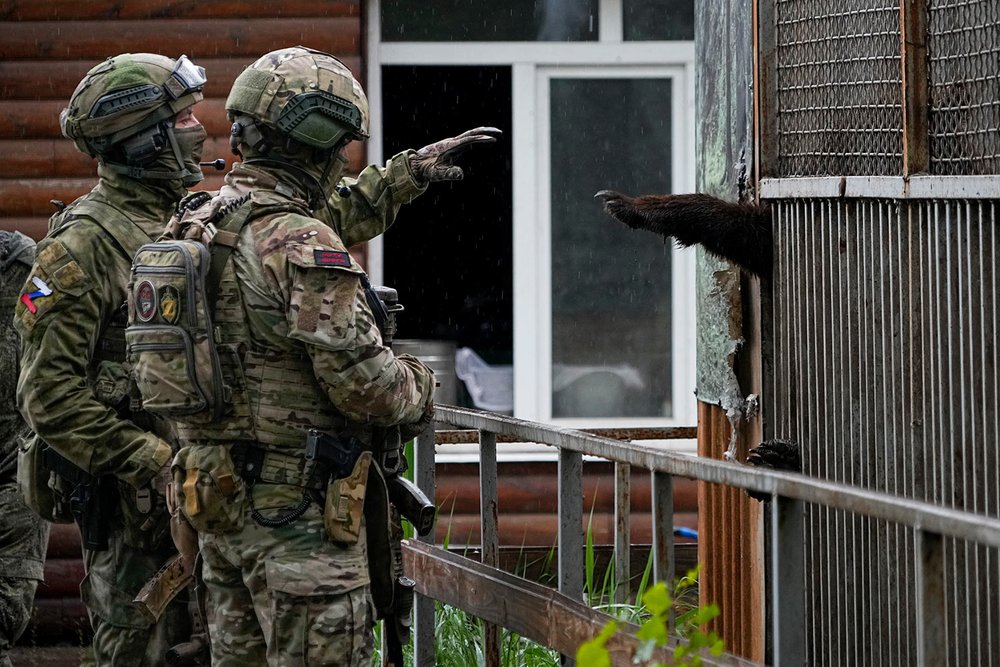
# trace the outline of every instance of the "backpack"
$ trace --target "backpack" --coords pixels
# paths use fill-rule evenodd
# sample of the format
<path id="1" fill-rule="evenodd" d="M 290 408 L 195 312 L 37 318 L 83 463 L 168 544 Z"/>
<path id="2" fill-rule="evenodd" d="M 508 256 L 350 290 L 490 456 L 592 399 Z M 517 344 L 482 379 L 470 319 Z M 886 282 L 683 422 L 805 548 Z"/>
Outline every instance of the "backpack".
<path id="1" fill-rule="evenodd" d="M 250 221 L 250 194 L 229 201 L 201 192 L 187 196 L 178 206 L 178 211 L 160 238 L 139 248 L 133 261 L 128 289 L 128 324 L 125 332 L 128 359 L 141 396 L 143 410 L 185 423 L 202 424 L 216 421 L 232 408 L 232 387 L 226 382 L 217 345 L 214 314 L 223 273 L 243 227 Z"/>

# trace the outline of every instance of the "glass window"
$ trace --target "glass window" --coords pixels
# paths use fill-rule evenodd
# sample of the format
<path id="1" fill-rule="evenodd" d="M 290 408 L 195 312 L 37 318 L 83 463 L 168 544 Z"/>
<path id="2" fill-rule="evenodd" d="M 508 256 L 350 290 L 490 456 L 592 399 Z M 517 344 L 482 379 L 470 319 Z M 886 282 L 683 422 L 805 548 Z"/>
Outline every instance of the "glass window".
<path id="1" fill-rule="evenodd" d="M 631 41 L 670 40 L 694 40 L 694 0 L 623 0 L 623 18 L 624 40 Z"/>
<path id="2" fill-rule="evenodd" d="M 421 0 L 382 0 L 381 9 L 382 39 L 387 42 L 400 41 L 416 42 L 421 41 L 451 42 L 456 41 L 593 41 L 598 37 L 598 0 L 509 0 L 499 3 L 482 0 L 450 0 L 439 2 L 428 2 Z"/>
<path id="3" fill-rule="evenodd" d="M 662 240 L 647 233 L 635 233 L 604 215 L 592 195 L 605 187 L 633 194 L 671 192 L 671 111 L 672 80 L 665 78 L 608 79 L 554 78 L 550 87 L 551 187 L 552 379 L 552 418 L 611 417 L 672 417 L 671 374 L 671 285 L 670 248 Z"/>

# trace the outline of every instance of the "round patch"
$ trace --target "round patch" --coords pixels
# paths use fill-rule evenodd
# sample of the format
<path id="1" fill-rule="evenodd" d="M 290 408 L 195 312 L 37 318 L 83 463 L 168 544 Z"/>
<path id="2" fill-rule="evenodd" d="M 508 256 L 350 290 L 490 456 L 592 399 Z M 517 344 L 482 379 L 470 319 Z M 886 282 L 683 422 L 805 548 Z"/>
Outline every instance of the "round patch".
<path id="1" fill-rule="evenodd" d="M 161 286 L 159 302 L 160 314 L 163 320 L 170 324 L 176 324 L 179 318 L 180 312 L 180 298 L 178 290 L 174 287 L 169 285 Z"/>
<path id="2" fill-rule="evenodd" d="M 156 290 L 150 281 L 145 280 L 138 285 L 135 291 L 135 303 L 136 315 L 142 322 L 149 322 L 155 315 L 157 311 L 157 299 Z"/>

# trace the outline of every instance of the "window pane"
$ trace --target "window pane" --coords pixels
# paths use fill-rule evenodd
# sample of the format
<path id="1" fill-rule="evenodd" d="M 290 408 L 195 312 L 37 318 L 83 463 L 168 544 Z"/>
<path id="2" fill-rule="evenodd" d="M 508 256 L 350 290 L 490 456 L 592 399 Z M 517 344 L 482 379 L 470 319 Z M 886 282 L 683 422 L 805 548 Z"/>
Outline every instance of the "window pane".
<path id="1" fill-rule="evenodd" d="M 694 40 L 694 0 L 623 0 L 623 17 L 624 39 L 628 41 L 671 40 Z"/>
<path id="2" fill-rule="evenodd" d="M 671 184 L 671 79 L 555 79 L 551 81 L 552 335 L 552 413 L 554 417 L 654 417 L 671 415 L 671 277 L 669 247 L 659 238 L 647 232 L 634 232 L 605 216 L 592 195 L 600 189 L 613 189 L 632 194 L 669 193 Z"/>
<path id="3" fill-rule="evenodd" d="M 482 0 L 451 0 L 439 2 L 427 2 L 423 0 L 384 0 L 381 4 L 382 40 L 391 41 L 595 41 L 598 35 L 598 0 L 508 0 L 501 2 Z"/>

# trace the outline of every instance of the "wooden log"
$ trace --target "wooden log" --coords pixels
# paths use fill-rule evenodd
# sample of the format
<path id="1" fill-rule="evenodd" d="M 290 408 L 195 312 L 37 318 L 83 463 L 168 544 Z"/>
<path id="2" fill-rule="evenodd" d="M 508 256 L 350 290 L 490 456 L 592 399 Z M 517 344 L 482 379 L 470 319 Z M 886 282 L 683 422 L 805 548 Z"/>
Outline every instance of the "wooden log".
<path id="1" fill-rule="evenodd" d="M 68 141 L 62 136 L 59 124 L 59 114 L 66 105 L 66 100 L 40 100 L 36 101 L 16 100 L 2 100 L 0 104 L 0 137 L 7 139 L 62 139 Z M 195 107 L 195 113 L 211 137 L 228 137 L 231 124 L 227 118 L 225 108 L 225 98 L 206 98 Z"/>
<path id="2" fill-rule="evenodd" d="M 66 105 L 66 101 L 37 101 L 3 100 L 0 104 L 0 137 L 11 139 L 57 138 L 62 136 L 59 125 L 59 113 Z"/>
<path id="3" fill-rule="evenodd" d="M 68 178 L 66 179 L 0 179 L 0 217 L 31 217 L 50 216 L 55 210 L 50 200 L 60 200 L 67 204 L 89 191 L 96 183 L 96 179 L 82 178 Z M 223 182 L 223 175 L 210 175 L 194 189 L 199 190 L 218 190 Z"/>
<path id="4" fill-rule="evenodd" d="M 555 475 L 538 474 L 506 476 L 501 473 L 498 477 L 500 511 L 556 512 L 558 503 Z M 439 505 L 460 513 L 479 512 L 479 478 L 471 475 L 456 475 L 438 482 L 437 501 Z M 586 473 L 584 477 L 584 509 L 604 512 L 612 511 L 614 506 L 613 476 L 609 475 Z M 630 503 L 631 509 L 649 511 L 651 506 L 651 486 L 648 474 L 632 475 L 632 489 Z M 697 485 L 694 481 L 677 479 L 674 488 L 674 506 L 679 511 L 695 509 L 697 505 Z"/>
<path id="5" fill-rule="evenodd" d="M 0 139 L 0 154 L 6 157 L 0 163 L 0 178 L 83 177 L 97 177 L 97 162 L 78 150 L 72 142 L 64 138 L 58 139 L 16 139 L 10 140 Z"/>
<path id="6" fill-rule="evenodd" d="M 38 643 L 41 638 L 57 637 L 64 641 L 78 640 L 82 643 L 90 638 L 90 623 L 85 607 L 78 595 L 74 597 L 43 599 L 36 598 L 29 627 L 22 638 L 22 643 L 33 642 Z"/>
<path id="7" fill-rule="evenodd" d="M 550 546 L 556 542 L 558 519 L 557 514 L 539 513 L 505 513 L 501 511 L 498 526 L 500 544 L 513 545 L 521 544 L 537 546 Z M 480 523 L 479 514 L 451 514 L 445 509 L 439 512 L 435 530 L 435 538 L 438 543 L 448 543 L 455 546 L 479 544 L 480 536 L 479 529 Z M 593 514 L 592 532 L 595 543 L 612 544 L 614 539 L 614 515 L 603 514 Z M 632 513 L 631 535 L 633 543 L 647 543 L 652 541 L 651 513 L 646 512 Z M 697 512 L 683 512 L 675 514 L 675 526 L 695 529 L 697 525 Z M 590 516 L 585 514 L 581 528 L 585 533 Z"/>
<path id="8" fill-rule="evenodd" d="M 0 229 L 8 231 L 19 231 L 33 239 L 37 242 L 43 238 L 47 230 L 48 217 L 0 217 Z"/>
<path id="9" fill-rule="evenodd" d="M 0 58 L 20 60 L 63 60 L 78 59 L 95 63 L 117 53 L 148 51 L 170 54 L 185 53 L 195 61 L 225 56 L 254 58 L 275 49 L 298 44 L 322 46 L 325 51 L 335 55 L 360 56 L 360 19 L 356 17 L 336 18 L 272 18 L 249 21 L 237 18 L 207 20 L 187 19 L 164 19 L 153 23 L 143 20 L 120 20 L 98 23 L 71 21 L 60 22 L 36 21 L 0 23 Z"/>
<path id="10" fill-rule="evenodd" d="M 28 100 L 57 99 L 65 103 L 89 69 L 103 59 L 99 58 L 92 60 L 83 59 L 44 61 L 0 61 L 0 100 Z M 236 77 L 263 52 L 251 56 L 223 58 L 207 58 L 196 60 L 197 64 L 205 68 L 208 81 L 204 89 L 206 97 L 226 98 Z M 359 81 L 363 75 L 361 58 L 353 54 L 340 57 Z M 180 54 L 163 52 L 171 56 Z"/>
<path id="11" fill-rule="evenodd" d="M 360 15 L 360 5 L 359 1 L 299 0 L 284 0 L 280 3 L 239 0 L 89 0 L 82 2 L 75 0 L 3 0 L 0 4 L 0 20 L 7 21 L 55 20 L 138 19 L 187 18 L 191 19 L 224 18 L 239 16 L 249 19 L 275 17 L 347 17 Z"/>
<path id="12" fill-rule="evenodd" d="M 70 524 L 51 524 L 49 540 L 46 553 L 46 559 L 80 558 L 82 554 L 79 530 L 75 523 Z"/>
<path id="13" fill-rule="evenodd" d="M 85 574 L 83 561 L 78 554 L 75 558 L 47 558 L 44 565 L 44 579 L 36 591 L 36 598 L 42 599 L 47 598 L 78 597 L 80 593 L 80 586 Z"/>

